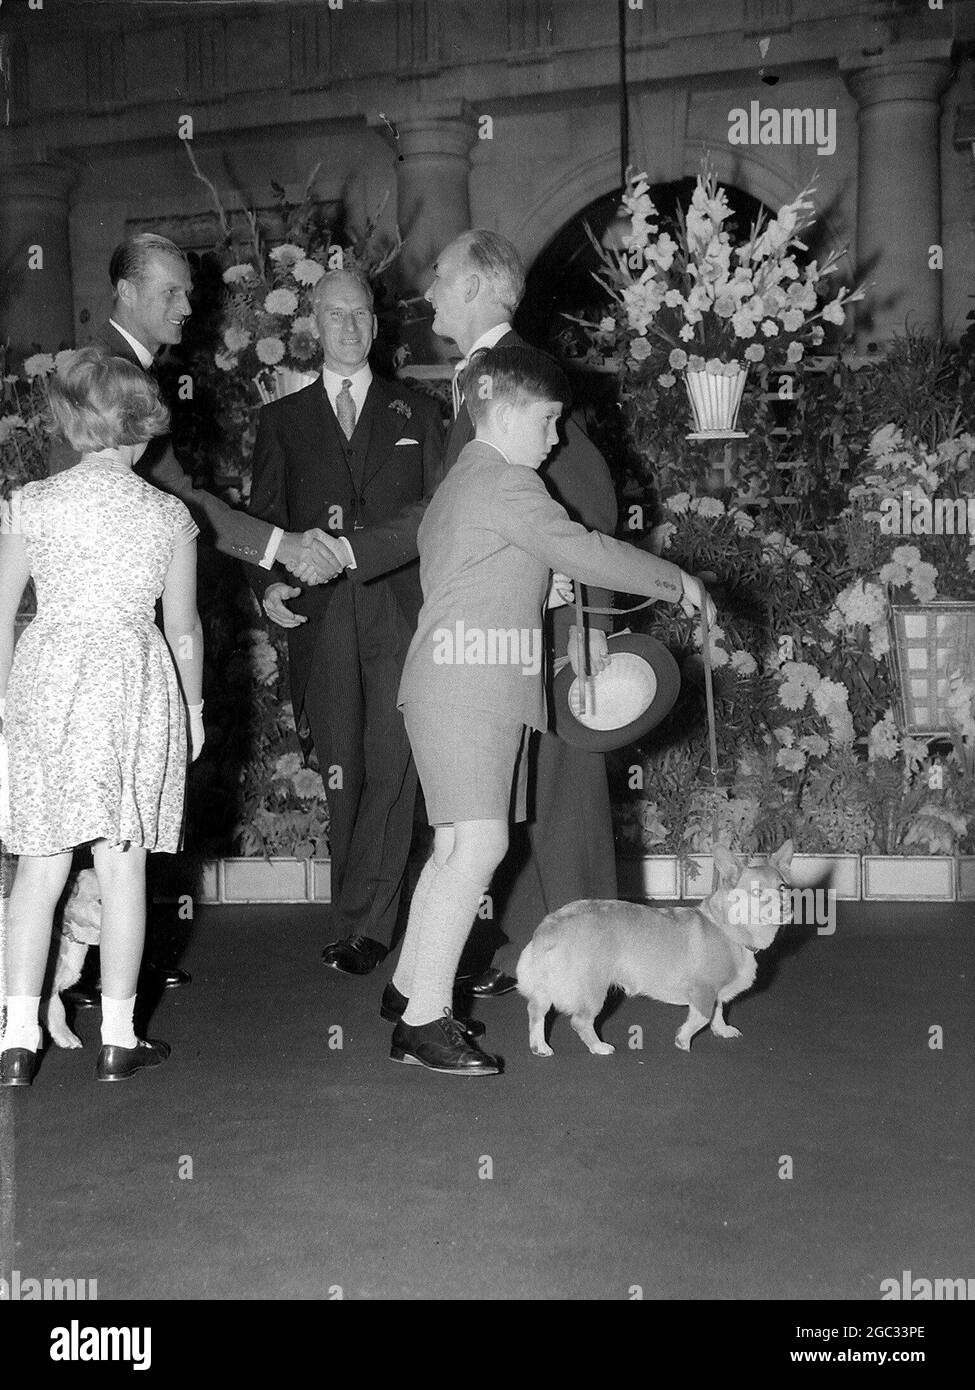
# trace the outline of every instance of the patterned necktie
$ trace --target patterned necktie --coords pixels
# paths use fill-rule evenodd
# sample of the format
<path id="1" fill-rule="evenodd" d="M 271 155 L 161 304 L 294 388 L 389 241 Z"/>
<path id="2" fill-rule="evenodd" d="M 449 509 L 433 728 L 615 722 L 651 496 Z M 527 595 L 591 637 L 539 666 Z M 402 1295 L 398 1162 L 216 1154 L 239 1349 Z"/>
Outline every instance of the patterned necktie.
<path id="1" fill-rule="evenodd" d="M 343 379 L 336 400 L 336 413 L 338 421 L 347 439 L 351 439 L 356 423 L 356 407 L 351 392 L 351 380 Z"/>

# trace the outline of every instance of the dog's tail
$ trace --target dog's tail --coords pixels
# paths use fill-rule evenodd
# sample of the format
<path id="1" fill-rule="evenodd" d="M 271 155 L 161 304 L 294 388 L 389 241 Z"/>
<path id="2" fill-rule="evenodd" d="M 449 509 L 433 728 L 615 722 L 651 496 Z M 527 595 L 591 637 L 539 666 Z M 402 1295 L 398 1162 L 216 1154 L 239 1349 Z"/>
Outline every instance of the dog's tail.
<path id="1" fill-rule="evenodd" d="M 534 950 L 534 941 L 530 941 L 520 955 L 516 968 L 516 974 L 518 990 L 523 997 L 528 998 L 534 993 L 534 974 L 533 970 Z"/>

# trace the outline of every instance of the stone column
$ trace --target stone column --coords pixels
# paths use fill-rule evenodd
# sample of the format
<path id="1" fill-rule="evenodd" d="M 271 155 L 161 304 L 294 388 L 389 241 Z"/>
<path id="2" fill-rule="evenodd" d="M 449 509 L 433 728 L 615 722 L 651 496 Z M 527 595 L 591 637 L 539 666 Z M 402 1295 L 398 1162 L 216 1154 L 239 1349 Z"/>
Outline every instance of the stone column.
<path id="1" fill-rule="evenodd" d="M 423 294 L 429 284 L 434 263 L 441 248 L 470 226 L 469 174 L 471 149 L 478 135 L 475 117 L 465 106 L 455 102 L 446 108 L 426 108 L 422 114 L 388 115 L 369 122 L 384 134 L 396 155 L 397 185 L 397 220 L 404 244 L 394 272 L 398 292 L 406 299 Z M 423 324 L 413 324 L 409 339 L 415 362 L 443 360 L 455 350 L 429 333 L 429 319 L 425 314 Z"/>
<path id="2" fill-rule="evenodd" d="M 69 193 L 76 171 L 59 164 L 37 163 L 13 167 L 3 174 L 0 189 L 0 342 L 9 339 L 15 359 L 38 347 L 46 351 L 55 351 L 74 342 L 73 303 L 69 239 Z"/>
<path id="3" fill-rule="evenodd" d="M 929 267 L 929 247 L 941 244 L 941 195 L 939 121 L 940 99 L 950 77 L 947 47 L 939 42 L 890 47 L 876 56 L 847 55 L 840 63 L 847 84 L 858 105 L 857 276 L 874 282 L 868 293 L 868 310 L 860 335 L 862 347 L 903 332 L 906 325 L 935 332 L 941 329 L 941 271 Z"/>

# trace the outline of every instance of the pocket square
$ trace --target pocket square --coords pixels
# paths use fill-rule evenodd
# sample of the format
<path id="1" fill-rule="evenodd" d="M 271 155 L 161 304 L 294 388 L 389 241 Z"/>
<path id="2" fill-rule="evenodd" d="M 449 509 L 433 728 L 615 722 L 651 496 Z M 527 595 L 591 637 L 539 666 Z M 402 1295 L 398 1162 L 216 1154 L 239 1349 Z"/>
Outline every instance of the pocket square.
<path id="1" fill-rule="evenodd" d="M 398 447 L 404 445 L 418 445 L 419 441 L 412 438 L 405 437 L 396 441 L 396 446 Z"/>

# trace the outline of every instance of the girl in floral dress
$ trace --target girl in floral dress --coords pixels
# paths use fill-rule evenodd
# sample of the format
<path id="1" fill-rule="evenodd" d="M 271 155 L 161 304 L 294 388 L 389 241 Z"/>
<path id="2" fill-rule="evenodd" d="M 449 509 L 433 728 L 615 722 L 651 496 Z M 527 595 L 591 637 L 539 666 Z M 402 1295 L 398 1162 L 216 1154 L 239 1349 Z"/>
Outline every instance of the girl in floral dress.
<path id="1" fill-rule="evenodd" d="M 95 1071 L 99 1080 L 120 1080 L 168 1058 L 168 1045 L 136 1038 L 133 1011 L 145 937 L 147 852 L 175 852 L 180 846 L 186 771 L 188 701 L 193 758 L 202 748 L 202 632 L 195 599 L 196 526 L 182 503 L 142 480 L 131 470 L 152 437 L 166 432 L 169 417 L 153 382 L 139 368 L 97 346 L 73 352 L 50 384 L 53 422 L 82 458 L 72 469 L 26 486 L 6 503 L 0 533 L 0 716 L 9 753 L 10 821 L 4 848 L 20 857 L 9 904 L 6 949 L 6 1023 L 0 1058 L 0 1084 L 25 1086 L 33 1081 L 41 1040 L 38 1013 L 55 909 L 69 875 L 74 847 L 90 843 L 101 894 L 102 1046 Z M 36 584 L 37 614 L 14 649 L 14 619 L 28 578 Z M 162 595 L 165 642 L 155 623 L 155 604 Z"/>

